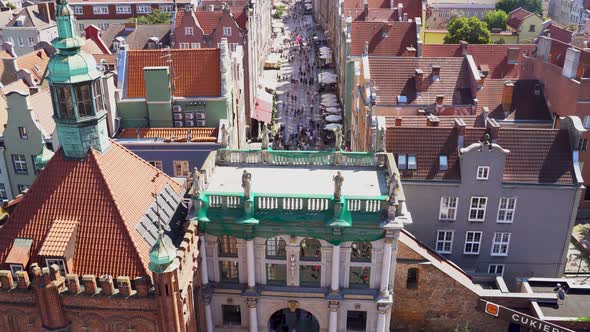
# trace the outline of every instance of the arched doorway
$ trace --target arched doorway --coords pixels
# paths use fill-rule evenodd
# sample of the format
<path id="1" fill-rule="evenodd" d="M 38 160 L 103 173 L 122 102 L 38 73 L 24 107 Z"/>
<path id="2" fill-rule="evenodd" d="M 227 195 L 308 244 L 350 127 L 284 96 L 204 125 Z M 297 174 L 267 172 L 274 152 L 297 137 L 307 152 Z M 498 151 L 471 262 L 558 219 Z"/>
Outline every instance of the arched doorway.
<path id="1" fill-rule="evenodd" d="M 274 313 L 270 318 L 268 323 L 269 331 L 272 332 L 319 332 L 319 323 L 313 315 L 307 311 L 300 309 L 293 310 L 285 308 Z"/>

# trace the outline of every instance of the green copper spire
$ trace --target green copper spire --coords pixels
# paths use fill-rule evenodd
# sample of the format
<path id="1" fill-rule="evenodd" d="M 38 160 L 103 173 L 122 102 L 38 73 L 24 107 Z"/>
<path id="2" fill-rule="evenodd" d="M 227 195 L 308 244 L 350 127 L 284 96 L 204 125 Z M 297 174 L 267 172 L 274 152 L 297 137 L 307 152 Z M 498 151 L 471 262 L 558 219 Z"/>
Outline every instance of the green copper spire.
<path id="1" fill-rule="evenodd" d="M 49 60 L 47 71 L 47 79 L 51 89 L 54 111 L 54 118 L 57 126 L 58 136 L 65 157 L 69 159 L 84 159 L 91 148 L 101 152 L 106 151 L 110 145 L 106 120 L 107 115 L 102 86 L 102 73 L 98 70 L 96 62 L 93 56 L 80 50 L 85 39 L 79 36 L 76 30 L 76 21 L 71 8 L 65 0 L 57 0 L 56 18 L 58 29 L 58 37 L 52 41 L 52 45 L 57 49 L 57 53 Z"/>
<path id="2" fill-rule="evenodd" d="M 45 143 L 43 142 L 42 148 L 40 153 L 35 157 L 35 161 L 36 167 L 38 170 L 42 170 L 47 164 L 50 160 L 53 157 L 54 153 L 46 147 Z"/>
<path id="3" fill-rule="evenodd" d="M 165 272 L 171 271 L 175 269 L 179 266 L 179 262 L 176 259 L 176 247 L 172 243 L 169 237 L 164 235 L 162 229 L 159 229 L 158 234 L 158 240 L 152 248 L 149 253 L 150 261 L 149 267 L 152 272 L 160 273 Z"/>

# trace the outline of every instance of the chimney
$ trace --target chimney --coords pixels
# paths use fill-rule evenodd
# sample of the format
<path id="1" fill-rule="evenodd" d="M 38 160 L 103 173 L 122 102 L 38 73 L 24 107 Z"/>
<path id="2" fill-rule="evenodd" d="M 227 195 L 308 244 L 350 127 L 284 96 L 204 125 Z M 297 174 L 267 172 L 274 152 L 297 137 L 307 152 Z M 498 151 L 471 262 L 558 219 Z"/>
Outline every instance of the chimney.
<path id="1" fill-rule="evenodd" d="M 130 296 L 132 292 L 131 283 L 130 278 L 125 276 L 121 276 L 116 279 L 117 281 L 119 293 L 124 296 Z"/>
<path id="2" fill-rule="evenodd" d="M 82 283 L 84 286 L 84 290 L 86 294 L 93 295 L 96 293 L 97 289 L 97 284 L 95 275 L 88 274 L 83 276 L 82 277 Z"/>
<path id="3" fill-rule="evenodd" d="M 115 291 L 113 280 L 113 278 L 109 275 L 103 275 L 99 279 L 103 294 L 108 296 L 113 295 L 114 295 Z"/>
<path id="4" fill-rule="evenodd" d="M 66 277 L 66 285 L 70 294 L 74 294 L 74 295 L 78 294 L 81 290 L 79 279 L 77 274 L 67 274 Z"/>
<path id="5" fill-rule="evenodd" d="M 484 126 L 486 125 L 488 117 L 490 112 L 488 107 L 483 107 L 482 110 L 482 118 Z"/>
<path id="6" fill-rule="evenodd" d="M 457 130 L 457 148 L 460 149 L 464 147 L 464 140 L 466 125 L 463 119 L 459 118 L 455 119 L 454 120 L 454 126 Z"/>
<path id="7" fill-rule="evenodd" d="M 368 0 L 363 0 L 363 15 L 365 20 L 368 20 L 368 13 L 369 7 Z"/>
<path id="8" fill-rule="evenodd" d="M 403 17 L 403 7 L 404 7 L 402 3 L 398 3 L 398 20 L 401 21 L 402 21 Z"/>
<path id="9" fill-rule="evenodd" d="M 415 81 L 415 87 L 417 92 L 421 92 L 423 89 L 424 74 L 422 70 L 418 68 L 416 70 L 415 68 L 415 73 L 414 77 Z"/>
<path id="10" fill-rule="evenodd" d="M 395 2 L 394 0 L 390 0 L 390 9 L 395 9 Z"/>
<path id="11" fill-rule="evenodd" d="M 401 127 L 402 123 L 402 118 L 400 117 L 396 117 L 395 120 L 395 126 L 397 127 Z"/>
<path id="12" fill-rule="evenodd" d="M 507 63 L 511 65 L 514 65 L 518 63 L 519 52 L 519 48 L 508 48 L 507 51 Z"/>
<path id="13" fill-rule="evenodd" d="M 432 80 L 434 81 L 438 81 L 440 78 L 440 70 L 441 70 L 439 65 L 432 65 Z"/>
<path id="14" fill-rule="evenodd" d="M 215 5 L 211 4 L 213 5 L 209 5 L 208 7 L 208 11 L 215 11 Z"/>
<path id="15" fill-rule="evenodd" d="M 514 83 L 511 81 L 505 81 L 504 84 L 502 95 L 502 109 L 504 113 L 505 117 L 510 113 L 512 104 L 513 95 L 514 87 Z"/>
<path id="16" fill-rule="evenodd" d="M 438 117 L 434 115 L 431 114 L 427 116 L 427 127 L 438 127 L 440 122 Z"/>
<path id="17" fill-rule="evenodd" d="M 565 60 L 562 71 L 562 75 L 567 78 L 574 79 L 577 77 L 577 73 L 580 59 L 581 51 L 572 47 L 569 47 L 566 52 Z"/>
<path id="18" fill-rule="evenodd" d="M 413 47 L 406 47 L 406 49 L 405 56 L 412 57 L 416 57 L 417 52 L 415 48 Z"/>
<path id="19" fill-rule="evenodd" d="M 443 108 L 442 107 L 444 103 L 444 95 L 436 95 L 436 106 L 437 110 L 441 108 Z"/>
<path id="20" fill-rule="evenodd" d="M 55 2 L 51 1 L 49 3 L 48 1 L 49 18 L 54 21 L 56 21 L 56 11 Z"/>
<path id="21" fill-rule="evenodd" d="M 469 45 L 467 41 L 461 40 L 460 43 L 461 52 L 462 56 L 464 56 L 468 54 L 468 45 Z"/>
<path id="22" fill-rule="evenodd" d="M 500 126 L 496 121 L 496 120 L 492 118 L 488 118 L 486 121 L 486 127 L 490 136 L 492 144 L 493 143 L 495 143 L 498 137 L 498 133 L 500 128 Z"/>
<path id="23" fill-rule="evenodd" d="M 552 40 L 549 38 L 545 36 L 540 36 L 538 39 L 537 43 L 536 52 L 536 57 L 538 58 L 542 58 L 544 62 L 549 62 L 550 60 L 550 56 Z"/>
<path id="24" fill-rule="evenodd" d="M 50 17 L 49 6 L 47 2 L 41 2 L 37 4 L 38 14 L 39 12 L 39 17 L 44 21 L 48 23 L 50 21 Z"/>
<path id="25" fill-rule="evenodd" d="M 14 282 L 11 271 L 5 270 L 1 270 L 0 273 L 0 284 L 2 289 L 6 290 L 10 290 L 14 288 Z"/>
<path id="26" fill-rule="evenodd" d="M 479 101 L 477 98 L 474 98 L 473 101 L 472 110 L 471 114 L 473 115 L 477 114 L 477 110 Z"/>
<path id="27" fill-rule="evenodd" d="M 17 288 L 20 289 L 28 289 L 30 285 L 30 283 L 29 276 L 27 271 L 17 271 L 16 274 L 17 284 Z"/>

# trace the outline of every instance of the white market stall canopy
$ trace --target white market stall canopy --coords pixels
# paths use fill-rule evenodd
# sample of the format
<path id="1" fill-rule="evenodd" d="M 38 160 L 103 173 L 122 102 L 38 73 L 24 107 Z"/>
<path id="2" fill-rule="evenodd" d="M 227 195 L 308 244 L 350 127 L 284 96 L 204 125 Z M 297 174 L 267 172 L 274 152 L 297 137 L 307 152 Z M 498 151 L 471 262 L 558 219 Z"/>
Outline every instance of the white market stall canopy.
<path id="1" fill-rule="evenodd" d="M 332 123 L 328 124 L 323 128 L 326 130 L 331 130 L 342 129 L 342 124 Z"/>
<path id="2" fill-rule="evenodd" d="M 318 75 L 319 77 L 318 81 L 319 81 L 320 84 L 335 84 L 337 81 L 337 77 L 335 73 L 324 71 Z"/>
<path id="3" fill-rule="evenodd" d="M 338 115 L 330 115 L 326 116 L 326 121 L 331 122 L 341 122 L 342 120 L 342 116 Z"/>
<path id="4" fill-rule="evenodd" d="M 336 107 L 328 107 L 327 109 L 326 107 L 326 112 L 336 114 L 340 113 L 343 111 L 340 108 Z"/>

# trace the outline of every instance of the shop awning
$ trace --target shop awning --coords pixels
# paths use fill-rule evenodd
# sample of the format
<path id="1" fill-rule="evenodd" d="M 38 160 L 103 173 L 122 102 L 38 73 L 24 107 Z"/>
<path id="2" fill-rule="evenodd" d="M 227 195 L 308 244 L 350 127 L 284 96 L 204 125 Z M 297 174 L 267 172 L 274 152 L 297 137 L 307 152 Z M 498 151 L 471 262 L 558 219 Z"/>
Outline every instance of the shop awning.
<path id="1" fill-rule="evenodd" d="M 254 111 L 251 117 L 255 119 L 263 122 L 269 124 L 271 123 L 272 119 L 273 96 L 262 89 L 258 89 L 257 96 L 255 104 Z"/>

